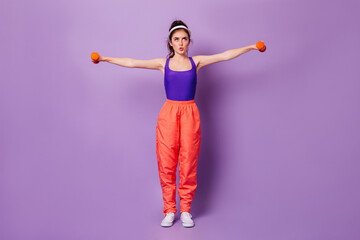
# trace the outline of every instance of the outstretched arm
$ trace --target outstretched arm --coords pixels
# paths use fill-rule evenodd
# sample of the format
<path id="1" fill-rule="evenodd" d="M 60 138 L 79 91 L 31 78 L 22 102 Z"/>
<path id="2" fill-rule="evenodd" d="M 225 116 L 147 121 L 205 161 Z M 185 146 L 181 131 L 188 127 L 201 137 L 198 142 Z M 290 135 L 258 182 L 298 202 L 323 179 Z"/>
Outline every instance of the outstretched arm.
<path id="1" fill-rule="evenodd" d="M 252 45 L 240 48 L 232 49 L 225 51 L 226 54 L 227 52 L 227 59 L 225 60 L 230 60 L 239 56 L 242 54 L 243 54 L 251 50 L 258 50 L 256 46 L 256 44 L 255 44 L 253 45 Z"/>
<path id="2" fill-rule="evenodd" d="M 125 67 L 132 68 L 139 68 L 154 69 L 158 70 L 161 69 L 162 65 L 161 63 L 162 59 L 160 58 L 153 59 L 149 60 L 139 60 L 131 58 L 117 58 L 101 56 L 99 57 L 99 61 L 109 62 L 110 63 Z"/>
<path id="3" fill-rule="evenodd" d="M 245 47 L 233 49 L 228 50 L 222 53 L 211 55 L 199 55 L 195 57 L 199 60 L 198 69 L 199 69 L 204 66 L 223 61 L 227 61 L 237 57 L 251 50 L 258 50 L 258 47 L 257 49 L 256 44 L 252 45 L 250 45 Z"/>

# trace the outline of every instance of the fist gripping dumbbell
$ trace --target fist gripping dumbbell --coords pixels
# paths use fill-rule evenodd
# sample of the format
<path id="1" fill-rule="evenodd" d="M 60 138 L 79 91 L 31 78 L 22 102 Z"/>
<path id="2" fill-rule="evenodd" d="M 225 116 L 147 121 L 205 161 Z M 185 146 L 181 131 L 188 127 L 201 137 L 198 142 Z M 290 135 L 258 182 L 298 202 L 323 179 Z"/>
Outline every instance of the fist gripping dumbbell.
<path id="1" fill-rule="evenodd" d="M 265 42 L 260 41 L 259 40 L 256 44 L 257 49 L 261 52 L 265 52 L 266 48 L 265 44 L 263 43 Z"/>
<path id="2" fill-rule="evenodd" d="M 91 55 L 91 59 L 92 59 L 94 64 L 98 64 L 99 62 L 100 55 L 96 52 L 93 52 Z"/>

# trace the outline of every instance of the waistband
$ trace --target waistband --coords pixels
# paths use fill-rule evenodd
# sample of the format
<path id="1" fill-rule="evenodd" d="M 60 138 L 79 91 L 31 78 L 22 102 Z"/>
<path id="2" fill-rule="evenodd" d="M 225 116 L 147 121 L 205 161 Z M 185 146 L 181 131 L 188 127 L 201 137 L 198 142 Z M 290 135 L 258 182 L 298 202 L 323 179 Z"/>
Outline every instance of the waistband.
<path id="1" fill-rule="evenodd" d="M 167 99 L 166 100 L 167 103 L 178 104 L 188 104 L 195 103 L 195 100 L 194 99 L 185 101 L 179 101 Z"/>

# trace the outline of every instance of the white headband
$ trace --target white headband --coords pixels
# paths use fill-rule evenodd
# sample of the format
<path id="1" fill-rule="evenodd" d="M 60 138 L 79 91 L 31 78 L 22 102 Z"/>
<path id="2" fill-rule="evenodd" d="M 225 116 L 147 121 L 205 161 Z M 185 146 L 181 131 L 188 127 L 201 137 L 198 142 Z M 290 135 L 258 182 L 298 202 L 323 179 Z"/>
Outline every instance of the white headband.
<path id="1" fill-rule="evenodd" d="M 188 30 L 189 34 L 190 35 L 191 35 L 191 31 L 185 26 L 183 25 L 179 25 L 174 27 L 169 31 L 169 37 L 171 33 L 171 32 L 175 30 L 176 29 L 183 28 Z"/>

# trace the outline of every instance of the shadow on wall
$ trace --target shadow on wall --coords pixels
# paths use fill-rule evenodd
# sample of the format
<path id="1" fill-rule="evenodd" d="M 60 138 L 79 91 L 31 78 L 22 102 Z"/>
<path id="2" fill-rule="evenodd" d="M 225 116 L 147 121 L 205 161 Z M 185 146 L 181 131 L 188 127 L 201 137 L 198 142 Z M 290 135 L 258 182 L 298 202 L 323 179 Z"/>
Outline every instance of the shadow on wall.
<path id="1" fill-rule="evenodd" d="M 212 100 L 217 99 L 215 95 L 219 94 L 216 90 L 216 85 L 213 84 L 214 80 L 214 77 L 208 69 L 201 69 L 202 71 L 200 75 L 198 72 L 198 80 L 195 100 L 199 108 L 201 123 L 201 147 L 198 162 L 197 174 L 198 184 L 191 210 L 194 216 L 207 215 L 205 214 L 211 210 L 211 204 L 215 194 L 214 190 L 216 179 L 218 165 L 216 165 L 217 158 L 216 153 L 216 149 L 219 139 L 216 138 L 216 124 L 213 120 L 211 112 L 212 112 L 211 108 L 213 104 Z"/>
<path id="2" fill-rule="evenodd" d="M 265 55 L 255 52 L 250 52 L 229 61 L 217 64 L 230 64 L 236 66 L 240 63 L 243 70 L 237 72 L 235 76 L 224 67 L 222 71 L 214 71 L 215 65 L 206 66 L 199 71 L 195 101 L 199 107 L 202 133 L 201 148 L 198 165 L 198 185 L 192 207 L 191 211 L 197 216 L 203 215 L 209 212 L 217 199 L 216 195 L 219 187 L 217 183 L 222 182 L 220 178 L 222 174 L 228 170 L 224 169 L 231 167 L 231 159 L 221 159 L 221 152 L 218 148 L 222 140 L 218 137 L 221 130 L 213 108 L 220 99 L 225 99 L 224 94 L 229 95 L 233 95 L 229 98 L 234 99 L 234 95 L 244 95 L 256 93 L 263 91 L 272 87 L 279 87 L 286 88 L 294 83 L 288 80 L 290 77 L 288 73 L 284 73 L 284 64 L 289 69 L 293 69 L 290 73 L 299 72 L 298 66 L 298 62 L 303 60 L 304 56 L 300 54 L 291 59 L 283 59 L 281 65 L 273 62 L 273 58 L 268 50 Z M 247 63 L 244 58 L 255 60 L 259 57 L 263 57 L 262 60 L 264 67 L 259 70 L 255 67 L 256 63 Z M 198 50 L 199 54 L 210 52 L 210 46 L 202 50 Z M 242 159 L 236 159 L 237 163 L 241 165 Z M 198 54 L 191 54 L 188 56 L 194 56 Z M 278 45 L 276 49 L 281 49 Z M 222 83 L 217 82 L 221 79 Z M 236 151 L 242 151 L 241 148 Z"/>

